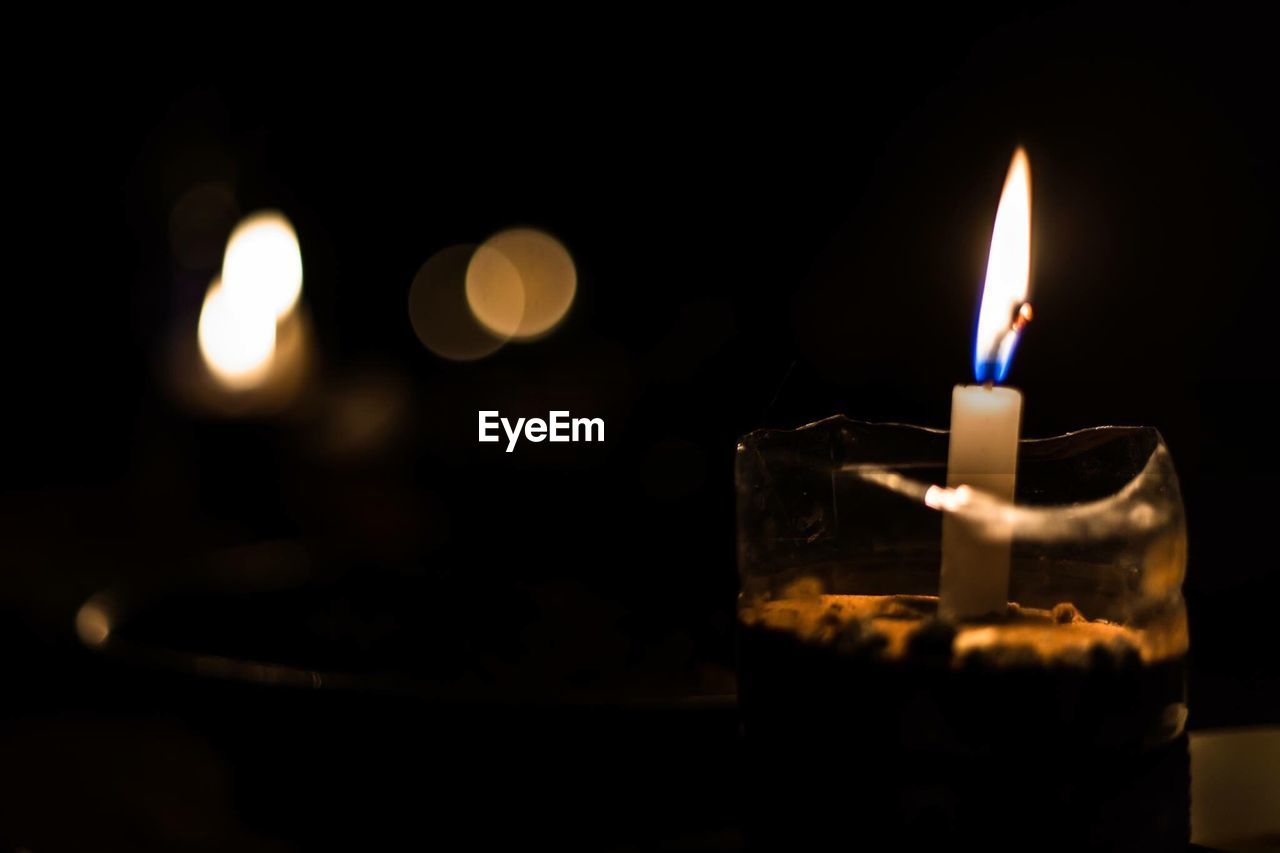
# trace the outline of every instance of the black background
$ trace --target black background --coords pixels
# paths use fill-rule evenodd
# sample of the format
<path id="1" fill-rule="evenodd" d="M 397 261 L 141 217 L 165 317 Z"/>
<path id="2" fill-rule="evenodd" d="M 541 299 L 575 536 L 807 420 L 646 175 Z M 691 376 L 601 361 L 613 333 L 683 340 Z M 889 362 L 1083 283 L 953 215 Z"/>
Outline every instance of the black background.
<path id="1" fill-rule="evenodd" d="M 5 718 L 15 741 L 66 740 L 44 727 L 68 719 L 83 756 L 119 741 L 121 724 L 163 753 L 152 732 L 202 730 L 175 712 L 152 712 L 154 681 L 117 707 L 123 676 L 76 647 L 70 620 L 85 596 L 120 578 L 164 576 L 210 548 L 282 537 L 341 543 L 344 555 L 408 575 L 427 616 L 465 632 L 477 601 L 520 623 L 511 679 L 542 685 L 626 684 L 632 670 L 712 690 L 731 669 L 735 580 L 732 460 L 736 437 L 758 426 L 793 426 L 831 413 L 944 426 L 952 384 L 969 379 L 971 330 L 998 192 L 1014 145 L 1026 145 L 1033 169 L 1033 322 L 1009 376 L 1026 394 L 1024 433 L 1040 436 L 1107 423 L 1156 425 L 1173 450 L 1189 514 L 1193 727 L 1280 721 L 1274 618 L 1280 587 L 1274 561 L 1272 391 L 1277 176 L 1273 47 L 1262 20 L 1238 9 L 1068 7 L 1048 12 L 989 10 L 776 23 L 737 15 L 710 20 L 481 15 L 311 33 L 312 21 L 268 22 L 229 11 L 216 27 L 175 27 L 145 46 L 68 41 L 12 83 L 3 351 L 6 377 L 0 596 L 12 674 Z M 169 331 L 195 311 L 212 271 L 182 269 L 169 246 L 170 210 L 186 190 L 213 181 L 232 188 L 238 210 L 284 209 L 299 232 L 324 379 L 334 387 L 381 381 L 404 406 L 393 443 L 340 465 L 323 459 L 308 421 L 222 424 L 176 407 L 160 379 Z M 437 250 L 520 223 L 548 229 L 570 249 L 579 270 L 579 295 L 565 323 L 550 337 L 466 365 L 444 361 L 422 347 L 409 324 L 405 296 L 416 269 Z M 477 409 L 534 417 L 559 408 L 607 420 L 604 445 L 521 445 L 514 454 L 474 441 Z M 47 831 L 9 812 L 18 838 Z M 210 752 L 237 779 L 234 748 Z M 292 826 L 266 824 L 273 837 L 305 836 Z M 172 820 L 193 827 L 213 819 L 203 811 Z"/>

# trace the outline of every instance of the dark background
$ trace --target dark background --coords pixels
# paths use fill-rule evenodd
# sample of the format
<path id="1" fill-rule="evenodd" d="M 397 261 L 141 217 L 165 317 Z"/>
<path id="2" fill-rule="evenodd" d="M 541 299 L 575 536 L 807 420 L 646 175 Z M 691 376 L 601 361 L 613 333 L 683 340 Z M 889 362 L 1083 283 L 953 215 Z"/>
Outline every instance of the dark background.
<path id="1" fill-rule="evenodd" d="M 247 648 L 315 666 L 379 669 L 384 656 L 432 676 L 495 671 L 511 707 L 581 695 L 680 697 L 731 693 L 735 577 L 732 460 L 737 437 L 758 426 L 793 426 L 831 413 L 944 426 L 951 385 L 969 378 L 972 325 L 998 192 L 1014 145 L 1026 145 L 1033 169 L 1033 322 L 1009 376 L 1027 394 L 1024 433 L 1040 436 L 1105 423 L 1156 425 L 1173 450 L 1189 514 L 1192 727 L 1280 722 L 1271 442 L 1277 172 L 1273 49 L 1262 21 L 1240 10 L 1068 8 L 1042 13 L 991 11 L 779 23 L 741 20 L 440 19 L 320 35 L 247 17 L 137 45 L 65 42 L 56 50 L 58 75 L 31 66 L 12 88 L 4 355 L 6 456 L 0 481 L 0 609 L 9 671 L 3 725 L 25 784 L 6 786 L 0 840 L 71 847 L 100 828 L 110 843 L 214 849 L 266 838 L 317 842 L 316 807 L 355 839 L 398 801 L 329 785 L 326 799 L 255 789 L 244 740 L 267 718 L 287 728 L 312 713 L 309 702 L 267 691 L 247 699 L 82 650 L 70 628 L 79 603 L 109 584 L 180 576 L 193 559 L 221 547 L 284 538 L 311 543 L 341 576 L 317 605 L 351 615 L 356 652 L 338 629 L 317 652 L 295 638 L 309 610 L 246 616 Z M 287 212 L 299 234 L 321 365 L 319 390 L 302 416 L 223 422 L 176 406 L 162 379 L 170 330 L 191 319 L 215 268 L 179 264 L 169 238 L 173 206 L 200 184 L 228 187 L 240 214 L 270 206 Z M 405 302 L 414 271 L 437 250 L 521 223 L 546 229 L 565 243 L 578 265 L 579 297 L 555 334 L 466 365 L 438 359 L 414 338 Z M 604 445 L 477 445 L 476 410 L 531 417 L 561 408 L 607 421 Z M 394 415 L 374 447 L 333 452 L 326 412 L 368 386 Z M 393 778 L 407 771 L 354 745 L 385 713 L 345 699 L 311 741 L 363 756 L 356 774 Z M 608 719 L 575 757 L 644 741 Z M 368 628 L 385 596 L 398 601 L 386 632 Z M 415 706 L 386 714 L 402 721 L 432 716 Z M 297 747 L 295 770 L 325 750 Z M 409 630 L 429 635 L 428 651 L 401 638 Z"/>

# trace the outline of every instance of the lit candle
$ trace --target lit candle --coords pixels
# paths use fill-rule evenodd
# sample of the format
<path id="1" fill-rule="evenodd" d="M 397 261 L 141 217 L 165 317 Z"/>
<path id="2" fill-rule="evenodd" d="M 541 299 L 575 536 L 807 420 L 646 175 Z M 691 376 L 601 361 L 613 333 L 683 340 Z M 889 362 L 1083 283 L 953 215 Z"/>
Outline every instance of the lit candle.
<path id="1" fill-rule="evenodd" d="M 964 486 L 1010 502 L 1014 497 L 1023 395 L 1015 388 L 997 386 L 1006 376 L 1021 329 L 1032 315 L 1027 300 L 1030 260 L 1030 172 L 1025 150 L 1018 148 L 1012 160 L 997 210 L 975 340 L 974 369 L 977 385 L 957 385 L 953 391 L 947 479 L 948 488 Z M 951 619 L 974 618 L 1005 611 L 1007 604 L 1012 537 L 1010 529 L 988 523 L 979 531 L 957 513 L 947 513 L 943 520 L 940 610 Z"/>

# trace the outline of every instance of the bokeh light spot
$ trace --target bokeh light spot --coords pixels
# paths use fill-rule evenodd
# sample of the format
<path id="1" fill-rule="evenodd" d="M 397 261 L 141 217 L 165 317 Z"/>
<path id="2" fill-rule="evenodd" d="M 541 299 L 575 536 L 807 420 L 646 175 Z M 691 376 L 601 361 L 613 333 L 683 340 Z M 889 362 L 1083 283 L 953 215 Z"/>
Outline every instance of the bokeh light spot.
<path id="1" fill-rule="evenodd" d="M 80 606 L 75 618 L 75 627 L 77 634 L 83 643 L 91 647 L 102 647 L 110 637 L 111 629 L 111 621 L 107 606 L 97 595 Z"/>
<path id="2" fill-rule="evenodd" d="M 486 245 L 481 245 L 471 256 L 466 273 L 465 290 L 467 303 L 473 315 L 486 329 L 505 341 L 519 332 L 525 308 L 525 292 L 520 272 L 507 256 Z"/>
<path id="3" fill-rule="evenodd" d="M 301 295 L 303 272 L 299 246 L 293 226 L 280 212 L 264 211 L 249 216 L 239 223 L 229 238 L 223 260 L 222 271 L 223 287 L 239 301 L 256 301 L 275 317 L 282 317 L 292 310 Z"/>
<path id="4" fill-rule="evenodd" d="M 216 279 L 208 288 L 198 323 L 198 341 L 205 364 L 216 379 L 225 387 L 238 390 L 253 388 L 264 380 L 271 366 L 276 346 L 277 318 L 261 303 L 251 299 L 242 299 L 226 290 Z"/>
<path id="5" fill-rule="evenodd" d="M 479 322 L 469 305 L 466 291 L 468 269 L 477 248 L 473 245 L 457 245 L 440 250 L 419 269 L 412 282 L 408 297 L 410 321 L 417 337 L 432 352 L 446 359 L 457 361 L 471 361 L 490 355 L 502 347 L 506 339 L 492 333 Z"/>
<path id="6" fill-rule="evenodd" d="M 566 248 L 555 238 L 545 232 L 528 228 L 514 228 L 496 234 L 484 243 L 484 248 L 495 250 L 510 261 L 518 272 L 523 288 L 523 311 L 519 323 L 510 336 L 518 340 L 530 340 L 542 337 L 562 321 L 573 303 L 577 287 L 577 274 L 573 260 Z M 488 326 L 490 319 L 481 319 Z"/>

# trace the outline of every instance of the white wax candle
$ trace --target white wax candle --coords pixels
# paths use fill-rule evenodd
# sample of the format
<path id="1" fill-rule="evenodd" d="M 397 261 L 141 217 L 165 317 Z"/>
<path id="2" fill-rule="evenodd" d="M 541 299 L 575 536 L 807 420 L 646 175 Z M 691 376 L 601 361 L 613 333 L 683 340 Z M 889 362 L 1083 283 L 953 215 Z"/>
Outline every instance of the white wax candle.
<path id="1" fill-rule="evenodd" d="M 1004 500 L 1014 499 L 1022 401 L 1022 394 L 1014 388 L 977 385 L 957 385 L 953 394 L 946 486 L 953 488 L 963 485 Z M 973 618 L 1005 611 L 1007 604 L 1012 536 L 1011 530 L 985 524 L 981 535 L 961 518 L 947 512 L 943 519 L 940 612 L 951 619 Z"/>

